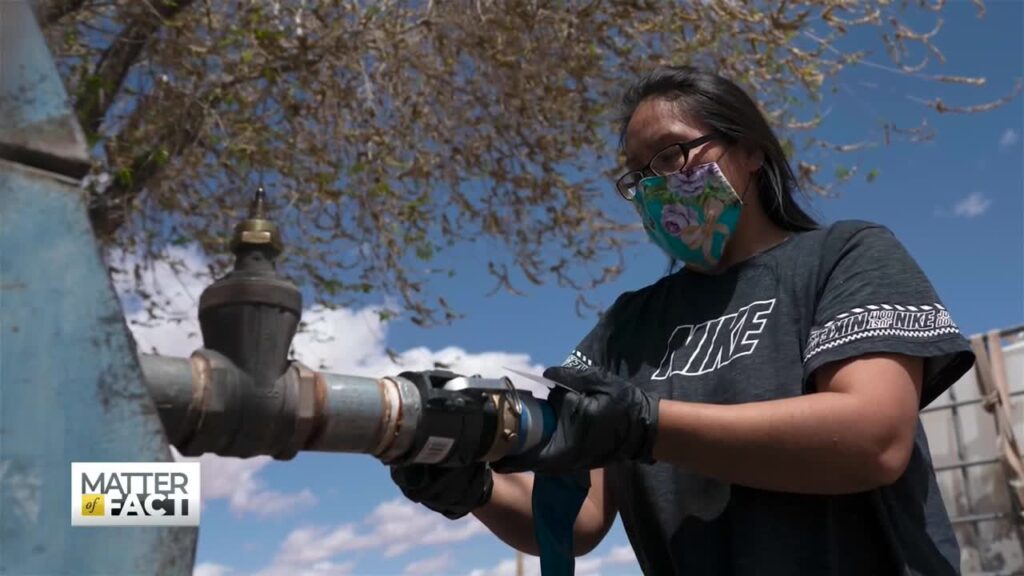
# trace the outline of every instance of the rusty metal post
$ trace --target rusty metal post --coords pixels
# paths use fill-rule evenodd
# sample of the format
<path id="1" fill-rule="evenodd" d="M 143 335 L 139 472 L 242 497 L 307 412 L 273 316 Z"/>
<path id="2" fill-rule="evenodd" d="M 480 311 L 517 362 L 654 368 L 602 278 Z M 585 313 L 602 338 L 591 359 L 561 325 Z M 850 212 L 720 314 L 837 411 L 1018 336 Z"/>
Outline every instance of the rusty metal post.
<path id="1" fill-rule="evenodd" d="M 149 574 L 186 575 L 192 573 L 198 529 L 192 528 L 71 527 L 71 462 L 171 461 L 171 455 L 156 409 L 144 385 L 134 345 L 88 219 L 80 180 L 89 168 L 83 135 L 67 103 L 67 96 L 28 2 L 21 0 L 0 0 L 0 341 L 0 547 L 0 574 Z"/>

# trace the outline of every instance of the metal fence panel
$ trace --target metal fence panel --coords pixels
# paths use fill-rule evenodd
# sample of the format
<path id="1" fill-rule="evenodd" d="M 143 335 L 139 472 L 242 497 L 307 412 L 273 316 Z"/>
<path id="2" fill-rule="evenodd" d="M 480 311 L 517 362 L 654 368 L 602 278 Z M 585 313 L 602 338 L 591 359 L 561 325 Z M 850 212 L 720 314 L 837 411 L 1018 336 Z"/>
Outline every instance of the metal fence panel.
<path id="1" fill-rule="evenodd" d="M 1011 515 L 1011 508 L 1005 475 L 998 463 L 997 438 L 994 420 L 981 403 L 975 375 L 972 370 L 931 405 L 937 408 L 922 414 L 922 420 L 927 434 L 940 488 L 955 527 L 962 551 L 962 569 L 964 574 L 1024 574 L 1024 545 Z M 1024 437 L 1024 402 L 1020 401 L 1020 393 L 1024 393 L 1024 339 L 1007 345 L 1004 350 L 1011 390 L 1015 394 L 1011 412 L 1020 437 Z"/>

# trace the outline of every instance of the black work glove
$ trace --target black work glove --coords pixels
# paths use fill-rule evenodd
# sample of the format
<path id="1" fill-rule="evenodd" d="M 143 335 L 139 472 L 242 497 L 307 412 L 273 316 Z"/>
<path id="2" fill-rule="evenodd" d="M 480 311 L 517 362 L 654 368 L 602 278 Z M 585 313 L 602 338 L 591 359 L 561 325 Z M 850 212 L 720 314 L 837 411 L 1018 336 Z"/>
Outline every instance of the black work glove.
<path id="1" fill-rule="evenodd" d="M 546 370 L 543 375 L 576 391 L 572 392 L 560 387 L 553 389 L 547 398 L 556 416 L 556 427 L 549 442 L 526 453 L 505 458 L 493 464 L 494 470 L 501 473 L 532 471 L 550 474 L 563 474 L 602 467 L 612 462 L 630 460 L 651 464 L 654 460 L 652 455 L 658 420 L 658 398 L 644 391 L 625 380 L 602 370 L 591 368 L 554 367 Z"/>
<path id="2" fill-rule="evenodd" d="M 422 464 L 410 464 L 391 467 L 391 477 L 407 498 L 443 515 L 452 520 L 460 518 L 490 501 L 493 485 L 492 472 L 487 463 L 482 462 L 456 467 L 446 467 Z"/>

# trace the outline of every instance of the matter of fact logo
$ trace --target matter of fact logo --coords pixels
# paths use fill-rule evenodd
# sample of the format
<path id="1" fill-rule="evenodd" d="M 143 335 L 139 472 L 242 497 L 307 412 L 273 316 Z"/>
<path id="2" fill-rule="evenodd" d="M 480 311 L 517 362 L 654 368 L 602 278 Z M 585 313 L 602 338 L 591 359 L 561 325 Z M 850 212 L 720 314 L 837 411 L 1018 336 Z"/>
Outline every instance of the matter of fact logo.
<path id="1" fill-rule="evenodd" d="M 145 463 L 116 463 L 74 462 L 71 473 L 71 517 L 73 526 L 198 526 L 200 518 L 200 466 L 199 462 Z"/>

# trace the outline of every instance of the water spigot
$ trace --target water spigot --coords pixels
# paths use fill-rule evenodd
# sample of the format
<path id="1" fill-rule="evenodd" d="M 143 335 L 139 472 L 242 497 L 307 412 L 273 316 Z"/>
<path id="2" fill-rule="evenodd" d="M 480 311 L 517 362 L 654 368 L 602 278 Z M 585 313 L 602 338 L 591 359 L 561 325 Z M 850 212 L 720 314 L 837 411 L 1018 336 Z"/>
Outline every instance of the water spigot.
<path id="1" fill-rule="evenodd" d="M 277 402 L 275 382 L 289 367 L 288 353 L 301 316 L 302 304 L 301 294 L 296 286 L 278 274 L 274 260 L 284 249 L 281 232 L 267 214 L 264 190 L 260 187 L 255 194 L 248 217 L 237 225 L 230 245 L 235 257 L 234 270 L 205 289 L 199 301 L 199 319 L 205 348 L 215 351 L 230 359 L 248 378 L 247 386 L 253 386 L 255 394 L 246 394 L 247 402 Z M 272 411 L 249 405 L 243 414 L 268 414 Z M 260 445 L 264 440 L 251 437 L 252 446 Z M 245 453 L 244 447 L 237 447 L 236 453 Z M 267 428 L 265 434 L 273 434 L 274 430 Z"/>

